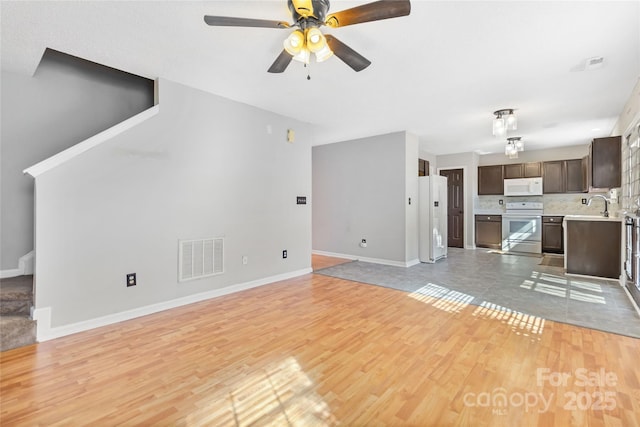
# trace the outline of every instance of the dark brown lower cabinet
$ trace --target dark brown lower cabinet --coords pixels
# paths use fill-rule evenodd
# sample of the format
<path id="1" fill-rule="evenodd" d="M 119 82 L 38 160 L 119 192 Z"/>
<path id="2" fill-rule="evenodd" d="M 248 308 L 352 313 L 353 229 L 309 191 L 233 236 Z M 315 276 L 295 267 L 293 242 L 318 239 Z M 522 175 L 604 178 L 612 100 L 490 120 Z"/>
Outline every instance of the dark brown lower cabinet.
<path id="1" fill-rule="evenodd" d="M 561 216 L 543 216 L 542 221 L 542 251 L 546 253 L 564 253 L 563 230 L 562 222 L 564 218 Z"/>
<path id="2" fill-rule="evenodd" d="M 565 223 L 567 236 L 565 256 L 566 257 L 567 273 L 578 274 L 615 279 L 619 279 L 621 270 L 621 229 L 622 223 L 618 221 L 592 221 L 570 220 Z"/>
<path id="3" fill-rule="evenodd" d="M 501 215 L 475 215 L 475 243 L 476 247 L 498 249 L 502 249 L 502 219 Z"/>

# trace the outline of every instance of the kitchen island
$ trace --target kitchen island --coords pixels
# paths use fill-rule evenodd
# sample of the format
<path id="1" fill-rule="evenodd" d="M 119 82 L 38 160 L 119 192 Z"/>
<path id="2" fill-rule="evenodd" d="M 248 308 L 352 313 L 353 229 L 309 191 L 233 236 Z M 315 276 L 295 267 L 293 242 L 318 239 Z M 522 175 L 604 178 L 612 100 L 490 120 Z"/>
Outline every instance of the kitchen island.
<path id="1" fill-rule="evenodd" d="M 566 273 L 619 280 L 621 272 L 621 258 L 622 219 L 618 217 L 608 217 L 589 215 L 568 215 L 564 217 L 565 265 Z"/>

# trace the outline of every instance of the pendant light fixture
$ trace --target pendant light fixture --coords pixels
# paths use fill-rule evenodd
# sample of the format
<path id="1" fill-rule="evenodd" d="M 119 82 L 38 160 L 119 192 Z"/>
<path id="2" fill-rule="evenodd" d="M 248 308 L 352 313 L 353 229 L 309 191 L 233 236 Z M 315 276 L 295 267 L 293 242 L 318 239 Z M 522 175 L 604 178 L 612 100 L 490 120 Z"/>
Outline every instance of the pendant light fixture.
<path id="1" fill-rule="evenodd" d="M 497 137 L 502 137 L 506 136 L 507 131 L 517 129 L 517 119 L 514 113 L 514 109 L 501 109 L 494 112 L 495 117 L 493 121 L 493 135 Z"/>
<path id="2" fill-rule="evenodd" d="M 522 137 L 507 137 L 507 143 L 505 147 L 505 154 L 511 159 L 518 158 L 518 152 L 524 151 L 524 144 L 522 141 Z"/>
<path id="3" fill-rule="evenodd" d="M 514 108 L 507 108 L 494 111 L 493 130 L 493 135 L 501 138 L 506 137 L 508 131 L 517 130 L 517 119 L 514 113 Z M 508 137 L 506 146 L 505 147 L 505 154 L 510 158 L 517 158 L 519 152 L 524 150 L 524 144 L 521 140 L 521 137 Z"/>

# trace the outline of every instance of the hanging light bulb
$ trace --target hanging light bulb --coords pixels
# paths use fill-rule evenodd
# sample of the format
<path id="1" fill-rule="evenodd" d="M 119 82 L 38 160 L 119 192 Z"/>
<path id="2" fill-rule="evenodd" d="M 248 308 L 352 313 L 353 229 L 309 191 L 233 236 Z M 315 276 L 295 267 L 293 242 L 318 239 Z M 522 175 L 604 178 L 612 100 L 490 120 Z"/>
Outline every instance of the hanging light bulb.
<path id="1" fill-rule="evenodd" d="M 306 32 L 306 36 L 307 48 L 312 52 L 316 52 L 326 45 L 326 41 L 323 35 L 320 30 L 316 27 L 311 27 Z"/>
<path id="2" fill-rule="evenodd" d="M 322 62 L 326 60 L 331 57 L 333 53 L 328 46 L 325 36 L 321 32 L 317 27 L 313 27 L 308 29 L 306 35 L 306 46 L 310 52 L 315 53 L 317 62 Z"/>
<path id="3" fill-rule="evenodd" d="M 289 35 L 283 42 L 284 49 L 295 58 L 297 54 L 299 54 L 304 48 L 305 38 L 303 32 L 299 30 L 296 30 Z"/>

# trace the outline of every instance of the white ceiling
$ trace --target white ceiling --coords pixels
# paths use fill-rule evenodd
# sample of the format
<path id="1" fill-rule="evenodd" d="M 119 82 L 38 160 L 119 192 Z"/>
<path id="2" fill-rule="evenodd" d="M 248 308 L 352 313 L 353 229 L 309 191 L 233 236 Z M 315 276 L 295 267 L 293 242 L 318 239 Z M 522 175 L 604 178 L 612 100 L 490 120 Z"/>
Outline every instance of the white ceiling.
<path id="1" fill-rule="evenodd" d="M 640 74 L 640 1 L 435 1 L 413 0 L 411 16 L 333 29 L 323 27 L 323 32 L 332 34 L 373 62 L 371 66 L 358 74 L 335 57 L 326 62 L 310 64 L 311 80 L 306 79 L 307 71 L 296 61 L 282 74 L 271 74 L 266 71 L 282 49 L 282 42 L 290 30 L 206 26 L 202 18 L 205 14 L 291 21 L 285 1 L 44 1 L 1 1 L 1 57 L 3 70 L 32 74 L 47 47 L 150 78 L 165 78 L 317 125 L 317 144 L 404 130 L 418 135 L 423 149 L 436 155 L 460 152 L 502 152 L 505 143 L 491 136 L 492 111 L 504 108 L 517 108 L 518 128 L 510 136 L 522 136 L 528 150 L 587 143 L 591 138 L 609 135 Z M 577 71 L 587 58 L 604 56 L 604 67 L 595 70 Z M 330 11 L 334 12 L 369 2 L 333 0 Z"/>

